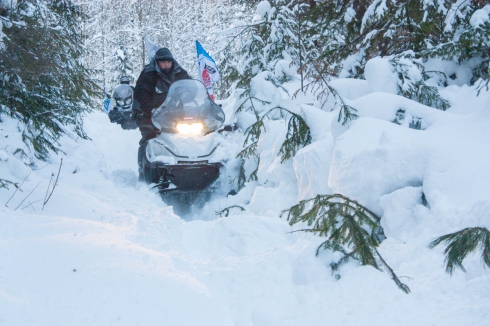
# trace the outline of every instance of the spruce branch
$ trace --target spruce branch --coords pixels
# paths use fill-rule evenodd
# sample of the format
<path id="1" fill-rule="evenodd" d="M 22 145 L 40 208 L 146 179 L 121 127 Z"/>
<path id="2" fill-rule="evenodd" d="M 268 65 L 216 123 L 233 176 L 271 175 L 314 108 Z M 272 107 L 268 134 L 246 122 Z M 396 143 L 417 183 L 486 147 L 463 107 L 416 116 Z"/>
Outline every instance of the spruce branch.
<path id="1" fill-rule="evenodd" d="M 245 161 L 246 160 L 242 159 L 241 162 L 237 184 L 238 186 L 238 191 L 240 191 L 244 187 L 246 180 L 245 169 L 244 167 Z"/>
<path id="2" fill-rule="evenodd" d="M 312 139 L 309 127 L 301 116 L 286 109 L 279 108 L 288 112 L 291 116 L 288 123 L 288 128 L 287 132 L 286 137 L 278 153 L 283 156 L 281 158 L 281 163 L 282 163 L 291 158 L 294 157 L 298 150 L 310 144 Z"/>
<path id="3" fill-rule="evenodd" d="M 241 206 L 237 205 L 232 205 L 220 211 L 214 212 L 221 217 L 228 217 L 230 213 L 231 209 L 235 208 L 239 208 L 241 212 L 242 211 L 246 211 L 244 210 L 246 209 Z"/>
<path id="4" fill-rule="evenodd" d="M 466 271 L 463 265 L 463 261 L 469 254 L 474 252 L 478 249 L 481 250 L 481 258 L 483 263 L 490 269 L 490 231 L 484 227 L 474 227 L 472 228 L 466 228 L 462 230 L 442 236 L 436 239 L 429 244 L 429 248 L 432 249 L 441 244 L 447 244 L 444 253 L 445 255 L 446 273 L 452 275 L 454 271 L 458 268 L 465 272 Z"/>
<path id="5" fill-rule="evenodd" d="M 257 156 L 257 161 L 256 168 L 250 175 L 247 181 L 257 181 L 258 179 L 258 171 L 260 163 L 260 156 Z"/>
<path id="6" fill-rule="evenodd" d="M 248 90 L 239 96 L 240 99 L 246 96 L 247 96 L 247 100 L 246 98 L 240 105 L 235 112 L 236 113 L 242 112 L 243 110 L 247 111 L 252 110 L 255 114 L 257 117 L 257 111 L 254 104 L 253 100 L 259 101 L 262 105 L 270 104 L 270 102 L 268 101 L 262 100 L 256 97 L 252 96 L 251 97 L 250 90 Z M 248 102 L 250 103 L 250 106 L 246 108 L 245 107 Z"/>
<path id="7" fill-rule="evenodd" d="M 347 124 L 350 121 L 354 120 L 358 118 L 358 116 L 355 112 L 358 110 L 344 103 L 341 106 L 338 118 L 338 122 L 340 122 L 343 126 Z"/>
<path id="8" fill-rule="evenodd" d="M 237 158 L 246 159 L 253 157 L 259 162 L 260 158 L 257 152 L 258 142 L 262 132 L 266 131 L 265 123 L 265 119 L 270 119 L 270 115 L 274 112 L 280 111 L 281 116 L 290 115 L 286 137 L 279 151 L 278 155 L 282 155 L 281 163 L 293 157 L 297 152 L 300 149 L 311 143 L 311 138 L 310 129 L 302 117 L 298 114 L 279 106 L 276 106 L 259 117 L 255 108 L 253 109 L 257 117 L 257 121 L 246 129 L 245 134 L 244 149 L 238 153 Z M 257 180 L 258 164 L 257 162 L 257 169 L 249 176 L 248 181 L 253 180 Z M 242 180 L 242 187 L 246 179 L 239 177 L 239 186 Z"/>
<path id="9" fill-rule="evenodd" d="M 332 87 L 316 64 L 312 62 L 313 68 L 317 71 L 319 80 L 323 81 L 326 88 L 320 92 L 319 96 L 324 93 L 328 90 L 334 96 L 336 100 L 340 101 L 340 110 L 338 118 L 338 122 L 341 122 L 343 126 L 347 124 L 350 121 L 357 119 L 358 115 L 356 114 L 357 110 L 354 108 L 346 104 L 341 95 L 337 91 L 334 87 Z"/>
<path id="10" fill-rule="evenodd" d="M 321 250 L 329 250 L 342 253 L 342 257 L 338 262 L 331 264 L 332 273 L 337 271 L 340 266 L 353 259 L 358 261 L 363 265 L 369 265 L 379 270 L 386 270 L 400 289 L 406 293 L 410 292 L 408 286 L 402 283 L 391 268 L 376 249 L 379 245 L 379 240 L 375 235 L 375 231 L 380 227 L 380 218 L 374 213 L 354 200 L 340 194 L 318 195 L 314 198 L 302 201 L 281 213 L 281 217 L 286 217 L 290 225 L 303 222 L 312 228 L 301 230 L 327 238 L 317 249 L 317 256 Z"/>
<path id="11" fill-rule="evenodd" d="M 256 141 L 247 146 L 238 153 L 236 157 L 244 159 L 249 158 L 252 156 L 255 156 L 256 158 L 256 151 L 258 143 L 258 141 Z"/>
<path id="12" fill-rule="evenodd" d="M 411 99 L 425 105 L 444 111 L 450 107 L 449 101 L 441 97 L 440 93 L 436 87 L 426 85 L 425 80 L 430 79 L 429 72 L 425 71 L 425 67 L 414 57 L 413 53 L 409 52 L 407 53 L 403 53 L 395 56 L 389 61 L 397 73 L 400 81 L 398 88 L 399 94 L 409 99 Z M 422 78 L 419 80 L 413 80 L 410 71 L 412 64 L 420 71 Z M 443 74 L 442 72 L 430 71 L 430 73 L 436 73 Z M 410 63 L 403 63 L 407 61 Z"/>

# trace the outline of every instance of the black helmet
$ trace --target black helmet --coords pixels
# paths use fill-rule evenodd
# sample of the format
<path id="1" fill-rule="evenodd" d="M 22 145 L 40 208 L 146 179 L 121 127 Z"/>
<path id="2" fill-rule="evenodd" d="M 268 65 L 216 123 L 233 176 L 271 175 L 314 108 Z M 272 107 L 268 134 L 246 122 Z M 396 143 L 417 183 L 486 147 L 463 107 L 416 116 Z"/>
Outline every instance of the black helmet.
<path id="1" fill-rule="evenodd" d="M 129 84 L 130 82 L 130 78 L 127 76 L 122 76 L 120 79 L 120 84 Z"/>

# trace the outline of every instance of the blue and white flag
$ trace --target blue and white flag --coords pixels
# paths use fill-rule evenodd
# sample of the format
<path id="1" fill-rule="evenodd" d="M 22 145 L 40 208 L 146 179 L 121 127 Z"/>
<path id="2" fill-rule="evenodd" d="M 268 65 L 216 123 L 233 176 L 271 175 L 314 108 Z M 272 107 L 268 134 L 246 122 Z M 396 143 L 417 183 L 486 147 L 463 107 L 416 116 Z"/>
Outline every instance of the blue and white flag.
<path id="1" fill-rule="evenodd" d="M 106 97 L 103 102 L 103 109 L 104 113 L 108 114 L 111 109 L 112 109 L 111 105 L 111 101 L 110 99 Z"/>
<path id="2" fill-rule="evenodd" d="M 107 114 L 112 109 L 109 92 L 106 84 L 104 80 L 104 92 L 105 98 L 103 102 L 103 112 Z"/>
<path id="3" fill-rule="evenodd" d="M 196 40 L 196 45 L 199 70 L 198 69 L 198 74 L 199 78 L 203 83 L 208 91 L 208 93 L 211 99 L 214 100 L 214 94 L 213 90 L 212 83 L 220 81 L 220 76 L 218 68 L 215 62 L 212 58 L 202 47 L 200 43 Z"/>

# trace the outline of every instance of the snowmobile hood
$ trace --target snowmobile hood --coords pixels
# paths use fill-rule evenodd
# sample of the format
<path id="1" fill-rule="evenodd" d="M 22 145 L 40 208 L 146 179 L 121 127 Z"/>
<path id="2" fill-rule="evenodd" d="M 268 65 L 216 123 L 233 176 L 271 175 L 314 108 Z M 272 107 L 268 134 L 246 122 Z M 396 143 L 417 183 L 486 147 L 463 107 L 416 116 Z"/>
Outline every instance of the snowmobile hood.
<path id="1" fill-rule="evenodd" d="M 119 108 L 126 109 L 130 109 L 132 105 L 133 101 L 133 91 L 132 87 L 126 84 L 122 84 L 118 86 L 117 86 L 113 93 L 113 98 L 115 102 L 115 106 Z"/>
<path id="2" fill-rule="evenodd" d="M 133 97 L 133 92 L 132 87 L 126 84 L 122 84 L 118 86 L 117 86 L 114 91 L 113 93 L 113 97 L 117 99 L 124 99 L 128 97 L 129 96 Z"/>

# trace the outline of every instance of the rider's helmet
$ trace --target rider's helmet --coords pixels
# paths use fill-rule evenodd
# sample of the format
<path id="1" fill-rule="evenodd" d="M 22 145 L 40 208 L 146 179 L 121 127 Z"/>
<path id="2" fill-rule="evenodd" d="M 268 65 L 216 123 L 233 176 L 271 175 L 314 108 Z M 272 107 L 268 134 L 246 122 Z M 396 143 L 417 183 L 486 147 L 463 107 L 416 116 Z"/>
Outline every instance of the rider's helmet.
<path id="1" fill-rule="evenodd" d="M 132 87 L 126 84 L 122 84 L 117 87 L 116 88 L 113 93 L 113 97 L 117 108 L 125 110 L 131 109 L 133 101 L 133 91 Z"/>
<path id="2" fill-rule="evenodd" d="M 122 76 L 120 79 L 120 84 L 130 84 L 130 78 L 127 76 Z"/>

